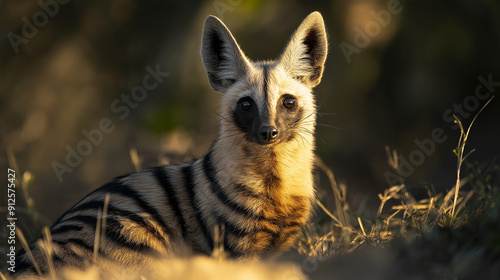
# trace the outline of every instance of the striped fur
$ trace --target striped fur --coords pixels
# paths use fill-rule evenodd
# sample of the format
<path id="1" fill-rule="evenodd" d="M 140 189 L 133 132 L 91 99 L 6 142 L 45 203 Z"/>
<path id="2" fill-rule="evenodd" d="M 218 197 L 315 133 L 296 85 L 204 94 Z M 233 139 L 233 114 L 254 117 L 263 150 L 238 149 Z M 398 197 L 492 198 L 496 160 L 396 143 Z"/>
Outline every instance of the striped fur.
<path id="1" fill-rule="evenodd" d="M 250 259 L 276 254 L 290 247 L 308 219 L 314 194 L 312 173 L 314 156 L 314 136 L 316 109 L 311 89 L 320 82 L 326 57 L 327 43 L 323 20 L 320 14 L 316 12 L 308 16 L 296 31 L 282 56 L 274 61 L 252 62 L 243 53 L 229 31 L 219 19 L 210 16 L 205 23 L 202 40 L 202 56 L 211 86 L 223 94 L 221 105 L 221 123 L 218 136 L 205 156 L 192 163 L 175 166 L 160 166 L 118 178 L 91 193 L 63 215 L 51 228 L 54 250 L 52 257 L 55 268 L 70 266 L 82 268 L 95 262 L 94 251 L 96 225 L 101 222 L 98 218 L 107 194 L 110 198 L 98 255 L 99 263 L 118 262 L 128 265 L 149 266 L 151 258 L 204 254 L 211 255 L 214 249 L 214 229 L 224 230 L 223 246 L 229 257 L 240 259 Z M 48 265 L 43 254 L 35 245 L 30 245 L 36 261 L 43 271 L 47 271 Z M 34 271 L 33 265 L 25 253 L 21 252 L 18 258 L 18 269 L 26 271 Z"/>

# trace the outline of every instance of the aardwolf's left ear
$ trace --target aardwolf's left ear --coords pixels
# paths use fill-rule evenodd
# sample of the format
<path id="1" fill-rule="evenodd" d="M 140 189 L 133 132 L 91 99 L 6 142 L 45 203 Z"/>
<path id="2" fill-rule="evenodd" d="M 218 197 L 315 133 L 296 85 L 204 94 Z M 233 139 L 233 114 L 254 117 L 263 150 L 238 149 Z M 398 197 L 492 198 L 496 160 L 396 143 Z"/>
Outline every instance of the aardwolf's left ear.
<path id="1" fill-rule="evenodd" d="M 327 52 L 327 38 L 323 18 L 319 12 L 313 12 L 303 21 L 292 37 L 289 43 L 281 57 L 280 63 L 287 73 L 294 78 L 302 82 L 312 88 L 320 83 L 324 68 Z"/>

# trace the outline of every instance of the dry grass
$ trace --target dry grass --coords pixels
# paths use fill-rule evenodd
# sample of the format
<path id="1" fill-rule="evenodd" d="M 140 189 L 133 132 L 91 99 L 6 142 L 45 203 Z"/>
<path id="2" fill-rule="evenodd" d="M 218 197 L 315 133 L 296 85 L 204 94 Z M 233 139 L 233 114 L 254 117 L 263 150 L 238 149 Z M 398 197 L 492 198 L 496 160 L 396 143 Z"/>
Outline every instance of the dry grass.
<path id="1" fill-rule="evenodd" d="M 457 158 L 457 174 L 456 183 L 449 191 L 442 193 L 434 193 L 432 186 L 428 186 L 428 198 L 419 200 L 415 199 L 404 184 L 394 185 L 378 195 L 381 204 L 373 218 L 362 218 L 354 214 L 347 202 L 345 185 L 336 181 L 331 170 L 318 157 L 317 166 L 329 178 L 335 202 L 335 211 L 330 211 L 318 200 L 318 206 L 331 218 L 330 229 L 326 234 L 312 234 L 308 232 L 298 245 L 299 252 L 305 255 L 313 262 L 337 263 L 343 259 L 351 259 L 352 266 L 342 266 L 341 270 L 357 270 L 359 265 L 367 265 L 366 260 L 362 263 L 349 257 L 354 252 L 371 255 L 371 248 L 389 248 L 377 253 L 378 257 L 387 257 L 391 262 L 372 269 L 364 268 L 370 278 L 382 275 L 392 275 L 388 278 L 413 279 L 473 279 L 479 275 L 485 279 L 496 279 L 500 273 L 500 227 L 497 222 L 500 217 L 500 191 L 498 186 L 491 182 L 493 176 L 498 176 L 499 166 L 493 163 L 489 166 L 466 164 L 469 169 L 469 176 L 461 178 L 461 172 L 466 159 L 473 151 L 465 153 L 465 145 L 474 122 L 479 114 L 491 100 L 491 98 L 477 114 L 466 130 L 459 119 L 455 118 L 461 132 L 458 145 L 454 152 Z M 399 174 L 398 153 L 386 147 L 389 165 Z M 413 275 L 402 267 L 414 266 L 418 264 Z M 386 209 L 387 202 L 392 202 L 390 209 Z M 372 264 L 378 262 L 373 258 L 369 260 Z"/>

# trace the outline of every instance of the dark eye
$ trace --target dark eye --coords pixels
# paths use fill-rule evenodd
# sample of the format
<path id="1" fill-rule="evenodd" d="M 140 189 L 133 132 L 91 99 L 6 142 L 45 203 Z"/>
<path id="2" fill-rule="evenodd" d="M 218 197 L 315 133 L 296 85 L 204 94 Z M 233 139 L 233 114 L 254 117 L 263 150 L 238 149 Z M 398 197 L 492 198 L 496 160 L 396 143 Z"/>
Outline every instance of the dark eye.
<path id="1" fill-rule="evenodd" d="M 296 102 L 295 98 L 289 97 L 288 97 L 284 99 L 283 104 L 286 108 L 291 109 L 292 109 L 296 106 Z"/>
<path id="2" fill-rule="evenodd" d="M 243 111 L 248 111 L 251 107 L 251 103 L 249 101 L 245 100 L 239 103 L 239 108 Z"/>

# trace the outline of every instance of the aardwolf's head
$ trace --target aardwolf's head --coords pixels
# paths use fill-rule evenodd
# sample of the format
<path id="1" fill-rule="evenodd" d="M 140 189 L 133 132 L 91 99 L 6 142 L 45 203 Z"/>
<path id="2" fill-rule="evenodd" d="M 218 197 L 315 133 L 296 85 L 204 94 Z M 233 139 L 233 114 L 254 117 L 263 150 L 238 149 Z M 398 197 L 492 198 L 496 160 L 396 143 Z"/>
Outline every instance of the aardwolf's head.
<path id="1" fill-rule="evenodd" d="M 323 18 L 319 12 L 312 12 L 302 23 L 296 31 L 282 55 L 276 60 L 272 61 L 252 62 L 244 54 L 227 28 L 218 18 L 210 16 L 206 19 L 203 32 L 201 53 L 211 87 L 223 94 L 221 113 L 222 119 L 220 136 L 233 138 L 237 137 L 253 145 L 279 145 L 302 138 L 312 146 L 314 139 L 315 116 L 316 110 L 314 100 L 311 89 L 320 83 L 327 53 L 327 40 Z"/>

